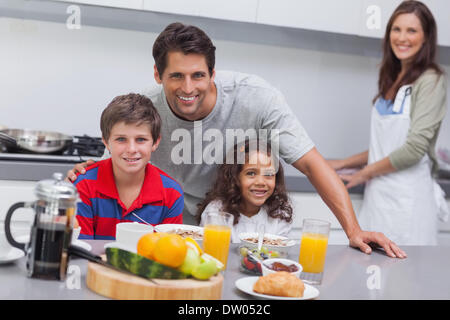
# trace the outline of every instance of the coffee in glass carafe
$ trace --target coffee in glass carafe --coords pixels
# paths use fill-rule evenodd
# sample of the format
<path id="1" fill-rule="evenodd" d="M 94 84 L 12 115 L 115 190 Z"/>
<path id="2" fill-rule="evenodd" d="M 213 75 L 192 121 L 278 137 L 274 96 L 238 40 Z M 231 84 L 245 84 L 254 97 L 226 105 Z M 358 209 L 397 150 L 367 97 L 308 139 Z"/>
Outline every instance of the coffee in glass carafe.
<path id="1" fill-rule="evenodd" d="M 28 203 L 22 202 L 14 204 L 9 210 L 6 216 L 5 223 L 5 233 L 10 244 L 20 249 L 24 250 L 27 256 L 27 268 L 28 276 L 36 278 L 53 279 L 61 280 L 65 279 L 69 257 L 68 256 L 68 248 L 71 242 L 71 237 L 76 211 L 76 205 L 78 198 L 78 193 L 75 187 L 70 183 L 63 181 L 63 175 L 60 173 L 55 173 L 52 179 L 42 180 L 36 185 L 35 192 L 38 200 Z M 11 232 L 11 218 L 14 211 L 21 207 L 32 207 L 35 211 L 35 216 L 31 229 L 30 242 L 26 245 L 15 241 Z"/>

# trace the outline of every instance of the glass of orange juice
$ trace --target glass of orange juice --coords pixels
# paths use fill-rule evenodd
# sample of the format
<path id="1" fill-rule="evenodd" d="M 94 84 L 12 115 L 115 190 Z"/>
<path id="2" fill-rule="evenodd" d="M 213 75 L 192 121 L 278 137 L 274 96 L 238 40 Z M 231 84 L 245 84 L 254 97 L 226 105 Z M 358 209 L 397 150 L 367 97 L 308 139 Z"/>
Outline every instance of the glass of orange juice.
<path id="1" fill-rule="evenodd" d="M 203 243 L 204 252 L 216 258 L 222 262 L 226 268 L 231 238 L 231 231 L 233 226 L 234 216 L 231 214 L 225 212 L 213 211 L 205 212 Z"/>
<path id="2" fill-rule="evenodd" d="M 301 275 L 301 279 L 305 282 L 311 284 L 321 284 L 322 281 L 324 268 L 330 228 L 330 223 L 326 221 L 315 219 L 304 219 L 303 222 L 302 234 L 300 246 L 299 262 L 303 268 Z"/>

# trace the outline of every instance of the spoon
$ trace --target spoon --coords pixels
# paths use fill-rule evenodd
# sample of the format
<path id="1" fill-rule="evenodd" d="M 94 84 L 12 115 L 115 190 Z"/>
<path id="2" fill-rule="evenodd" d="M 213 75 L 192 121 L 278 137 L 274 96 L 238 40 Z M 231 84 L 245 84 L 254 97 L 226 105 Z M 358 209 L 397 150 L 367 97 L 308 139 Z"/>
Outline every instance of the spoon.
<path id="1" fill-rule="evenodd" d="M 258 247 L 257 245 L 258 252 L 260 252 L 262 247 L 264 237 L 265 229 L 265 224 L 261 223 L 263 224 L 259 224 L 257 230 L 258 228 Z"/>

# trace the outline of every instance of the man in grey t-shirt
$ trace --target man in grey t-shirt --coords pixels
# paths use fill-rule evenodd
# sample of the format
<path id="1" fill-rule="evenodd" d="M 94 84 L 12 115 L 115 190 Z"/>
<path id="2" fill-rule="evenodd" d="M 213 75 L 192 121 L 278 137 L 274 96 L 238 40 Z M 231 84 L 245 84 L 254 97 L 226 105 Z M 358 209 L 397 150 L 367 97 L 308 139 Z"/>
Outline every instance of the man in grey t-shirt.
<path id="1" fill-rule="evenodd" d="M 216 71 L 214 81 L 217 96 L 215 105 L 207 115 L 199 120 L 192 121 L 186 120 L 174 114 L 167 102 L 165 91 L 158 87 L 144 93 L 152 100 L 162 119 L 161 141 L 157 151 L 152 156 L 152 163 L 168 173 L 182 185 L 185 198 L 185 213 L 183 218 L 185 223 L 193 222 L 192 217 L 196 212 L 196 204 L 202 200 L 214 181 L 217 164 L 222 163 L 227 150 L 233 147 L 234 143 L 242 142 L 244 138 L 251 138 L 251 134 L 267 133 L 267 139 L 279 144 L 279 154 L 284 161 L 291 164 L 312 149 L 314 145 L 278 90 L 269 85 L 266 81 L 256 76 L 233 72 Z M 275 137 L 272 132 L 278 133 Z"/>
<path id="2" fill-rule="evenodd" d="M 182 184 L 185 195 L 185 207 L 184 222 L 193 221 L 190 215 L 195 214 L 195 206 L 201 199 L 212 184 L 217 165 L 215 160 L 223 158 L 225 150 L 234 144 L 234 138 L 242 138 L 248 130 L 267 130 L 268 137 L 273 138 L 275 130 L 279 145 L 279 155 L 287 162 L 306 175 L 324 201 L 335 215 L 349 238 L 349 244 L 366 253 L 371 253 L 370 242 L 381 246 L 389 256 L 403 258 L 407 256 L 400 248 L 381 233 L 363 231 L 358 224 L 348 193 L 342 181 L 319 153 L 305 131 L 288 106 L 280 92 L 258 77 L 232 72 L 216 72 L 214 68 L 215 62 L 215 48 L 210 38 L 199 28 L 178 23 L 172 23 L 157 38 L 153 47 L 153 56 L 155 60 L 154 76 L 156 81 L 163 86 L 145 93 L 150 97 L 161 116 L 162 122 L 161 142 L 158 149 L 152 156 L 152 162 Z M 74 172 L 83 172 L 88 162 L 77 166 L 67 174 L 71 181 L 75 179 Z"/>

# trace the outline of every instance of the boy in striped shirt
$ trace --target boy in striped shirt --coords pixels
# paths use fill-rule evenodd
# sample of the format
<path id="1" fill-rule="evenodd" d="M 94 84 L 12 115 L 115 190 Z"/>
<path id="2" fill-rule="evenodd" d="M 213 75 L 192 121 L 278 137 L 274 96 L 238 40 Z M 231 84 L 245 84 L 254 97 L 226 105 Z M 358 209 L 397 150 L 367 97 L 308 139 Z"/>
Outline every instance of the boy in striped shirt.
<path id="1" fill-rule="evenodd" d="M 77 221 L 81 228 L 79 239 L 115 239 L 116 224 L 122 222 L 136 222 L 154 225 L 165 223 L 182 223 L 182 214 L 184 206 L 183 190 L 177 182 L 163 171 L 150 164 L 151 155 L 158 147 L 160 140 L 161 119 L 151 100 L 144 96 L 136 94 L 129 94 L 114 98 L 101 115 L 101 123 L 102 139 L 112 158 L 100 161 L 88 167 L 85 174 L 79 174 L 73 183 L 78 190 L 82 202 L 78 204 L 77 215 Z"/>

